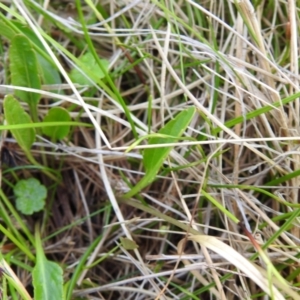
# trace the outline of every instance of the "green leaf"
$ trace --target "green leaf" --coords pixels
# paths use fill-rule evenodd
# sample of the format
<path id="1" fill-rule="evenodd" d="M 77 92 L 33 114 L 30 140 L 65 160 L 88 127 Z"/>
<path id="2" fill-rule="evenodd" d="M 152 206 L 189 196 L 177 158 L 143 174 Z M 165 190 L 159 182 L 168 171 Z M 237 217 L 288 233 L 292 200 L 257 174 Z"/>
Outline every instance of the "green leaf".
<path id="1" fill-rule="evenodd" d="M 44 85 L 59 85 L 62 83 L 60 75 L 57 69 L 46 59 L 41 55 L 37 53 L 37 58 L 39 70 L 39 74 L 41 74 L 41 79 Z M 63 90 L 51 90 L 52 93 L 57 93 L 64 94 Z"/>
<path id="2" fill-rule="evenodd" d="M 100 79 L 104 78 L 105 76 L 101 69 L 94 58 L 92 54 L 88 52 L 78 59 L 80 64 L 79 67 L 86 73 L 92 76 L 91 80 L 92 79 L 97 82 Z M 69 75 L 73 82 L 78 84 L 91 86 L 91 82 L 80 72 L 76 68 L 72 69 Z M 108 60 L 100 59 L 101 62 L 103 67 L 107 70 L 109 65 L 109 64 Z"/>
<path id="3" fill-rule="evenodd" d="M 47 260 L 45 256 L 42 258 L 38 258 L 37 263 L 33 271 L 33 279 L 34 291 L 35 299 L 51 300 L 56 299 L 63 299 L 63 275 L 62 277 L 63 272 L 60 266 L 56 263 Z"/>
<path id="4" fill-rule="evenodd" d="M 1 30 L 0 35 L 5 37 L 6 38 L 10 40 L 15 34 L 15 32 L 7 25 L 1 20 L 0 22 L 0 26 Z"/>
<path id="5" fill-rule="evenodd" d="M 22 22 L 10 20 L 8 24 L 10 24 L 10 27 L 1 20 L 0 25 L 1 30 L 0 34 L 4 36 L 10 40 L 17 34 L 22 34 L 27 37 L 35 48 L 37 56 L 37 63 L 42 82 L 46 85 L 57 84 L 57 85 L 61 84 L 61 78 L 59 73 L 56 67 L 47 59 L 48 55 L 43 45 L 31 28 L 25 26 Z M 59 91 L 52 90 L 52 92 L 57 92 Z"/>
<path id="6" fill-rule="evenodd" d="M 11 95 L 7 95 L 4 100 L 4 110 L 5 118 L 8 124 L 9 125 L 28 124 L 32 123 L 30 116 L 25 112 L 23 108 L 20 104 L 18 100 L 17 100 Z M 31 147 L 35 140 L 35 132 L 34 128 L 24 128 L 20 129 L 12 129 L 10 130 L 16 140 L 21 148 L 22 148 L 25 153 L 29 152 Z"/>
<path id="7" fill-rule="evenodd" d="M 43 51 L 46 51 L 42 43 L 39 39 L 35 33 L 28 25 L 24 25 L 24 23 L 15 20 L 11 20 L 10 24 L 15 28 L 16 32 L 18 32 L 19 35 L 23 35 L 27 37 L 30 41 L 33 45 L 34 44 Z"/>
<path id="8" fill-rule="evenodd" d="M 164 137 L 153 137 L 149 139 L 149 145 L 155 145 L 160 144 L 173 143 L 177 141 L 173 137 L 180 137 L 183 133 L 189 124 L 193 117 L 196 109 L 192 107 L 188 109 L 179 113 L 175 118 L 170 121 L 162 128 L 158 132 L 159 134 L 163 134 L 171 136 L 170 138 Z M 146 172 L 149 172 L 155 168 L 157 173 L 159 169 L 169 153 L 173 147 L 166 147 L 162 148 L 153 148 L 145 149 L 143 157 L 143 161 Z"/>
<path id="9" fill-rule="evenodd" d="M 19 211 L 26 215 L 30 215 L 43 209 L 45 204 L 45 200 L 47 195 L 47 190 L 45 186 L 41 184 L 37 179 L 33 178 L 28 178 L 30 179 L 22 180 L 18 181 L 13 190 L 16 197 L 16 206 Z"/>
<path id="10" fill-rule="evenodd" d="M 63 300 L 63 272 L 61 267 L 57 264 L 48 260 L 46 258 L 42 248 L 41 243 L 40 237 L 36 235 L 36 245 L 37 257 L 36 264 L 34 268 L 32 273 L 34 290 L 34 299 L 38 299 L 49 300 L 56 299 Z"/>
<path id="11" fill-rule="evenodd" d="M 10 65 L 11 77 L 11 81 L 12 85 L 25 87 L 37 89 L 41 89 L 41 85 L 39 76 L 38 72 L 38 68 L 36 56 L 31 44 L 28 38 L 22 35 L 17 35 L 12 39 L 9 53 Z M 19 97 L 21 100 L 26 102 L 32 107 L 36 106 L 39 102 L 40 96 L 39 94 L 25 91 L 16 90 L 15 95 Z"/>
<path id="12" fill-rule="evenodd" d="M 137 193 L 146 186 L 153 182 L 157 174 L 163 163 L 173 147 L 172 146 L 168 147 L 152 148 L 145 149 L 143 157 L 143 161 L 146 173 L 139 183 L 123 196 L 128 199 Z M 158 133 L 166 136 L 153 137 L 149 139 L 149 145 L 156 145 L 161 144 L 172 143 L 176 142 L 183 133 L 191 121 L 195 113 L 196 109 L 193 107 L 179 113 L 175 118 L 167 123 L 164 127 L 160 129 Z"/>
<path id="13" fill-rule="evenodd" d="M 30 41 L 38 52 L 39 48 L 41 53 L 37 53 L 37 62 L 39 73 L 41 77 L 41 81 L 46 85 L 57 84 L 57 85 L 61 84 L 61 78 L 57 68 L 46 59 L 47 55 L 46 51 L 43 45 L 32 30 L 32 29 L 24 25 L 24 23 L 18 21 L 10 20 L 5 23 L 3 20 L 0 20 L 0 27 L 1 29 L 0 36 L 3 36 L 10 41 L 17 35 L 25 35 Z M 56 93 L 63 93 L 62 91 L 56 90 L 58 91 L 52 90 L 52 92 Z"/>
<path id="14" fill-rule="evenodd" d="M 52 107 L 48 112 L 43 121 L 44 122 L 67 122 L 71 121 L 71 118 L 68 111 L 63 108 L 59 107 Z M 55 141 L 56 140 L 62 139 L 67 136 L 70 130 L 70 125 L 65 125 L 67 126 L 61 126 L 45 127 L 42 129 L 43 133 Z"/>
<path id="15" fill-rule="evenodd" d="M 31 28 L 25 26 L 18 22 L 14 22 L 13 24 L 29 39 L 34 47 L 35 45 L 37 62 L 38 72 L 41 78 L 39 79 L 46 85 L 57 84 L 57 85 L 61 84 L 61 79 L 60 74 L 57 69 L 49 60 L 50 59 L 46 59 L 48 55 L 43 45 L 32 30 Z M 57 92 L 55 91 L 51 90 L 53 91 L 51 92 Z"/>
<path id="16" fill-rule="evenodd" d="M 132 240 L 127 238 L 121 237 L 120 240 L 123 247 L 127 250 L 133 250 L 138 248 L 138 246 L 135 241 Z"/>

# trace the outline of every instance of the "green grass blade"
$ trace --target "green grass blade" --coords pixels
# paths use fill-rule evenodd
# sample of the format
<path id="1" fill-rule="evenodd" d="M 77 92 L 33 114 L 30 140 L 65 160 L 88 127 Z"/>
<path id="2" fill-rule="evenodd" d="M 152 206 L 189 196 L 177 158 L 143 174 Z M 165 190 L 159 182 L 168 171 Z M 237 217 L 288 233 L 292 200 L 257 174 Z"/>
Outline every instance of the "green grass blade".
<path id="1" fill-rule="evenodd" d="M 212 203 L 223 213 L 229 217 L 233 222 L 237 224 L 239 223 L 239 219 L 236 217 L 231 213 L 215 199 L 208 193 L 202 190 L 202 194 Z"/>
<path id="2" fill-rule="evenodd" d="M 32 128 L 43 128 L 48 127 L 65 126 L 69 125 L 70 126 L 77 126 L 88 127 L 92 127 L 92 125 L 88 123 L 68 121 L 68 122 L 57 121 L 55 122 L 48 122 L 28 123 L 13 124 L 7 125 L 0 125 L 0 131 L 5 130 L 16 130 Z"/>
<path id="3" fill-rule="evenodd" d="M 30 260 L 34 260 L 34 255 L 29 251 L 31 250 L 27 248 L 26 244 L 24 244 L 21 242 L 19 241 L 21 240 L 19 236 L 16 237 L 5 228 L 4 227 L 4 226 L 0 224 L 0 231 L 14 243 L 23 253 L 27 255 Z"/>
<path id="4" fill-rule="evenodd" d="M 86 250 L 79 261 L 77 266 L 74 271 L 70 280 L 66 286 L 65 287 L 65 291 L 66 297 L 65 295 L 66 300 L 71 300 L 72 298 L 72 293 L 76 285 L 76 281 L 77 281 L 81 273 L 84 268 L 84 264 L 85 264 L 88 258 L 88 257 L 99 243 L 100 241 L 103 237 L 103 235 L 101 235 L 97 237 L 90 246 L 90 247 L 86 249 Z"/>
<path id="5" fill-rule="evenodd" d="M 226 127 L 231 128 L 238 124 L 243 122 L 246 120 L 250 120 L 257 117 L 261 115 L 269 112 L 273 109 L 281 107 L 295 100 L 300 97 L 300 92 L 298 92 L 291 96 L 285 98 L 280 101 L 275 102 L 270 105 L 265 106 L 250 112 L 244 115 L 235 118 L 228 121 L 224 124 Z M 212 134 L 215 135 L 222 131 L 222 129 L 218 127 L 218 128 L 213 129 Z"/>
<path id="6" fill-rule="evenodd" d="M 80 1 L 76 1 L 76 4 L 81 23 L 87 44 L 92 55 L 93 55 L 96 62 L 98 66 L 101 70 L 110 87 L 109 89 L 113 92 L 114 96 L 115 99 L 120 103 L 129 122 L 130 123 L 133 134 L 136 138 L 138 137 L 134 122 L 133 121 L 129 110 L 126 104 L 118 90 L 109 74 L 106 69 L 103 63 L 99 58 L 97 52 L 87 31 L 87 29 L 82 9 Z"/>
<path id="7" fill-rule="evenodd" d="M 22 244 L 23 245 L 28 247 L 28 244 L 21 233 L 22 231 L 30 241 L 31 245 L 34 245 L 34 238 L 30 231 L 28 227 L 24 222 L 21 217 L 5 194 L 1 188 L 0 190 L 0 215 L 3 220 L 5 224 L 6 229 L 8 229 L 12 231 L 16 237 Z M 16 224 L 17 222 L 18 226 L 16 228 Z M 6 206 L 8 210 L 6 210 L 5 206 Z"/>

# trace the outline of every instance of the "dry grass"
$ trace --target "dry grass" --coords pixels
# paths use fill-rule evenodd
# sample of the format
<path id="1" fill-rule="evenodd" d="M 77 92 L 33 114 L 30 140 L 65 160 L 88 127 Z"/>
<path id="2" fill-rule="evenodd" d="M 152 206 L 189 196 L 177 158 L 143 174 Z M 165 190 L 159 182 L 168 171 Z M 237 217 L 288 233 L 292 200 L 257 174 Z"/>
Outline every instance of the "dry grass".
<path id="1" fill-rule="evenodd" d="M 54 87 L 44 85 L 43 98 L 39 108 L 41 118 L 54 103 L 67 108 L 73 106 L 72 117 L 93 124 L 93 128 L 77 127 L 69 138 L 56 145 L 42 137 L 34 146 L 33 153 L 38 160 L 41 156 L 41 146 L 46 154 L 48 165 L 61 171 L 63 182 L 58 187 L 36 171 L 30 173 L 50 186 L 47 212 L 25 219 L 32 231 L 36 222 L 41 222 L 45 251 L 48 258 L 59 263 L 63 268 L 68 299 L 267 299 L 266 292 L 274 299 L 298 299 L 298 284 L 300 277 L 298 245 L 300 236 L 299 221 L 299 99 L 298 48 L 299 12 L 292 1 L 263 1 L 254 8 L 245 0 L 235 4 L 229 1 L 206 1 L 201 4 L 188 1 L 134 1 L 101 1 L 96 15 L 92 5 L 82 4 L 89 36 L 99 56 L 109 60 L 109 80 L 94 83 L 94 88 L 78 87 L 67 78 L 72 65 L 68 51 L 77 57 L 90 48 L 78 19 L 77 11 L 72 2 L 63 3 L 52 1 L 43 8 L 36 5 L 23 4 L 16 8 L 19 14 L 33 21 L 31 28 L 41 28 L 59 44 L 52 43 L 49 48 L 57 58 L 55 62 L 62 75 L 61 89 L 65 90 L 65 95 L 51 93 Z M 158 131 L 179 112 L 191 106 L 197 107 L 197 112 L 184 134 L 188 139 L 173 143 L 174 147 L 157 176 L 157 180 L 131 199 L 123 199 L 123 194 L 144 177 L 142 158 L 148 139 L 126 152 L 136 139 Z M 27 289 L 31 286 L 30 270 L 20 263 L 27 264 L 26 257 L 16 255 L 11 261 L 17 275 Z M 256 249 L 237 222 L 237 218 L 251 232 L 270 260 L 265 259 L 262 250 Z M 26 165 L 25 158 L 9 136 L 4 143 L 17 154 L 18 165 Z M 13 173 L 4 174 L 3 188 L 8 196 L 11 190 L 6 182 L 14 182 Z M 139 246 L 129 250 L 120 238 L 132 239 Z M 132 120 L 131 125 L 116 93 L 125 101 Z M 286 281 L 287 287 L 274 272 L 272 264 Z M 251 273 L 248 261 L 255 263 L 257 273 Z M 19 177 L 28 176 L 28 170 L 18 170 Z M 239 253 L 246 259 L 239 260 Z"/>

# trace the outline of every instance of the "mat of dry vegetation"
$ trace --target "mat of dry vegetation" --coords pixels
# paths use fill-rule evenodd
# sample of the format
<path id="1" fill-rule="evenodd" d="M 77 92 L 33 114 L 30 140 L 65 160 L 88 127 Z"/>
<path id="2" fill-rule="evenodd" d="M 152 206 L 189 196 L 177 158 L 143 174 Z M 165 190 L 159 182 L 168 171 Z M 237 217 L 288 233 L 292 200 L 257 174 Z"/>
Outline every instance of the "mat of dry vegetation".
<path id="1" fill-rule="evenodd" d="M 33 235 L 38 225 L 47 258 L 63 267 L 64 299 L 270 299 L 298 299 L 299 266 L 300 208 L 298 201 L 300 180 L 299 123 L 299 10 L 293 1 L 216 1 L 125 1 L 74 1 L 46 1 L 42 4 L 32 1 L 2 1 L 2 20 L 18 21 L 30 31 L 29 37 L 34 44 L 37 38 L 49 46 L 40 46 L 50 58 L 59 77 L 50 82 L 43 82 L 37 116 L 41 121 L 52 106 L 64 107 L 73 120 L 87 123 L 92 126 L 74 126 L 67 137 L 56 142 L 44 135 L 38 135 L 31 152 L 40 164 L 58 172 L 61 179 L 58 184 L 30 163 L 9 131 L 2 140 L 2 189 L 14 206 L 12 187 L 20 178 L 37 177 L 48 189 L 45 210 L 30 216 L 19 215 Z M 30 294 L 34 294 L 31 274 L 34 264 L 2 231 L 3 239 L 3 256 Z M 7 59 L 10 42 L 3 33 L 1 50 L 3 63 L 1 94 L 6 96 L 10 82 Z M 1 224 L 6 228 L 8 217 L 18 229 L 18 220 L 8 209 L 8 215 L 1 214 Z M 74 68 L 78 70 L 79 83 L 74 76 Z"/>

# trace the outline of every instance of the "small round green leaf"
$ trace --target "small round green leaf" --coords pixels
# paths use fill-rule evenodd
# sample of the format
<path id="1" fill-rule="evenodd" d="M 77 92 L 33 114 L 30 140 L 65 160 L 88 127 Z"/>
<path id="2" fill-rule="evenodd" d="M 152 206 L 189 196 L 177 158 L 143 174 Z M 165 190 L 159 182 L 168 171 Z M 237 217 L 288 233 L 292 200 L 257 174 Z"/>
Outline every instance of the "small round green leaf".
<path id="1" fill-rule="evenodd" d="M 14 193 L 16 197 L 16 206 L 19 211 L 26 215 L 30 215 L 43 209 L 45 204 L 45 200 L 47 195 L 47 190 L 45 186 L 40 183 L 36 178 L 30 178 L 25 180 L 20 180 L 14 187 Z"/>
<path id="2" fill-rule="evenodd" d="M 48 113 L 45 117 L 43 121 L 44 122 L 68 122 L 72 119 L 71 118 L 68 111 L 66 109 L 59 107 L 54 107 L 50 109 Z M 58 140 L 62 139 L 67 136 L 70 130 L 70 125 L 67 125 L 63 126 L 57 126 L 45 127 L 42 129 L 43 133 L 49 137 L 53 140 Z"/>

